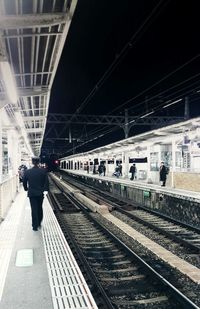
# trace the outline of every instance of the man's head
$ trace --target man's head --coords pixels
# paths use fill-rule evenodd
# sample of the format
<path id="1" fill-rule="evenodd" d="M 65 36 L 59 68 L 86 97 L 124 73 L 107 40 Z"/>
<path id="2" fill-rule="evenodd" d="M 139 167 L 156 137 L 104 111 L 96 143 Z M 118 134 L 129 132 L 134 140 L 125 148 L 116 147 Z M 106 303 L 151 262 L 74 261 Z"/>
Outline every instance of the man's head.
<path id="1" fill-rule="evenodd" d="M 40 158 L 38 157 L 33 157 L 32 160 L 32 164 L 36 166 L 37 165 L 40 163 Z"/>

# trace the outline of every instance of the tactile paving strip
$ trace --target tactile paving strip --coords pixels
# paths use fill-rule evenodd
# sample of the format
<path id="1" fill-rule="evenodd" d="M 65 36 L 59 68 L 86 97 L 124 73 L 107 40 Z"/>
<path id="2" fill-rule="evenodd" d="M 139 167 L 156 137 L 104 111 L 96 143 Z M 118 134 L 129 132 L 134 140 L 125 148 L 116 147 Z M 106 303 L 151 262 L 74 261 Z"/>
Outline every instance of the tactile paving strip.
<path id="1" fill-rule="evenodd" d="M 44 205 L 44 216 L 42 233 L 44 245 L 50 284 L 53 302 L 54 309 L 62 309 L 66 308 L 73 309 L 85 309 L 92 308 L 90 309 L 98 308 L 93 298 L 85 280 L 67 243 L 62 232 L 53 212 L 51 208 L 45 198 Z"/>

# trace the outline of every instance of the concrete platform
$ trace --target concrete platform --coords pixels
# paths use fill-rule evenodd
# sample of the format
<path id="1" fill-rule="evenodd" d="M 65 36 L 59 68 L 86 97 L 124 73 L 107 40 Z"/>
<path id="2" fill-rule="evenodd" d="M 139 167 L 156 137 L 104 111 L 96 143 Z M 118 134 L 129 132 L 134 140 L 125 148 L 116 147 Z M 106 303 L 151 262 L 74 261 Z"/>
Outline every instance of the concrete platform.
<path id="1" fill-rule="evenodd" d="M 69 175 L 73 175 L 74 179 L 79 179 L 83 184 L 87 184 L 120 198 L 127 200 L 139 205 L 144 206 L 150 209 L 175 219 L 194 226 L 200 228 L 200 218 L 199 214 L 200 206 L 200 193 L 198 192 L 168 187 L 162 187 L 158 185 L 145 183 L 138 180 L 133 181 L 121 177 L 117 178 L 113 176 L 102 176 L 89 174 L 85 171 L 77 170 L 60 170 L 65 173 L 69 173 Z"/>
<path id="2" fill-rule="evenodd" d="M 93 298 L 78 266 L 58 224 L 47 198 L 45 198 L 43 206 L 44 212 L 44 217 L 42 229 L 36 232 L 32 231 L 31 220 L 31 214 L 29 202 L 25 192 L 22 190 L 17 196 L 8 213 L 5 220 L 0 225 L 0 309 L 35 309 L 80 308 L 80 303 L 82 308 L 97 308 Z"/>
<path id="3" fill-rule="evenodd" d="M 101 181 L 111 181 L 114 183 L 119 183 L 125 185 L 133 186 L 136 188 L 143 190 L 153 190 L 159 193 L 163 194 L 167 193 L 169 195 L 192 200 L 200 203 L 200 193 L 195 191 L 191 191 L 182 189 L 173 188 L 169 186 L 166 185 L 166 187 L 161 187 L 160 184 L 151 184 L 144 182 L 146 181 L 134 180 L 132 181 L 128 178 L 111 176 L 100 176 L 97 174 L 87 173 L 86 171 L 76 170 L 62 170 L 62 171 L 76 175 L 80 175 L 84 177 L 95 178 L 93 179 L 98 179 Z"/>

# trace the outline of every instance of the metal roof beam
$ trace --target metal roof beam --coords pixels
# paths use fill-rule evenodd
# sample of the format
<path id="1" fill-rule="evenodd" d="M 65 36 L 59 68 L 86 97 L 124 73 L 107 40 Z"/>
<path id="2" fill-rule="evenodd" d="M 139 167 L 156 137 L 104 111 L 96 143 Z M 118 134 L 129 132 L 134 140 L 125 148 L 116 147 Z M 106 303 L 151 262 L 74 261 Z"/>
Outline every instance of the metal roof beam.
<path id="1" fill-rule="evenodd" d="M 38 128 L 26 128 L 26 132 L 30 134 L 39 133 L 43 132 L 44 128 L 40 128 L 42 127 Z"/>
<path id="2" fill-rule="evenodd" d="M 24 122 L 35 121 L 40 121 L 45 119 L 47 117 L 45 116 L 23 116 L 23 118 Z"/>
<path id="3" fill-rule="evenodd" d="M 39 90 L 33 87 L 34 88 L 26 89 L 27 88 L 21 89 L 23 88 L 19 89 L 18 87 L 18 95 L 21 97 L 39 96 L 43 95 L 44 96 L 48 94 L 49 90 L 47 89 L 43 89 Z"/>
<path id="4" fill-rule="evenodd" d="M 125 123 L 125 117 L 123 116 L 109 115 L 76 115 L 73 117 L 73 121 L 71 121 L 73 114 L 48 114 L 48 118 L 47 120 L 48 124 L 66 124 L 64 125 L 71 123 L 77 124 L 98 125 L 114 125 L 123 126 Z M 129 116 L 128 119 L 128 124 L 132 126 L 135 125 L 161 125 L 168 124 L 174 122 L 183 121 L 184 117 L 164 117 L 166 116 L 160 117 L 155 117 L 139 118 L 135 116 Z"/>
<path id="5" fill-rule="evenodd" d="M 58 31 L 57 32 L 53 31 L 55 32 L 39 33 L 32 33 L 28 34 L 24 33 L 8 34 L 1 36 L 6 39 L 9 38 L 9 39 L 14 38 L 21 38 L 38 37 L 51 36 L 62 35 L 62 32 Z"/>
<path id="6" fill-rule="evenodd" d="M 64 23 L 69 19 L 69 15 L 65 13 L 55 13 L 47 14 L 49 13 L 45 13 L 41 14 L 33 14 L 13 15 L 1 15 L 0 18 L 0 29 L 11 29 L 24 28 L 22 29 L 28 28 L 41 27 L 45 27 L 52 26 Z"/>

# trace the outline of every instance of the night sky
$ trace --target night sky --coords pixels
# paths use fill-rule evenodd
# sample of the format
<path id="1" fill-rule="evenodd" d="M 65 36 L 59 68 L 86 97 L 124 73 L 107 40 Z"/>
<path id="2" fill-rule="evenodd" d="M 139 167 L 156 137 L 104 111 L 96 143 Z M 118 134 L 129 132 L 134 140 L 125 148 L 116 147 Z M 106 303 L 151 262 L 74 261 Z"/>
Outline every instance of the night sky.
<path id="1" fill-rule="evenodd" d="M 145 114 L 145 101 L 149 111 L 155 109 L 154 116 L 184 116 L 184 100 L 163 110 L 162 106 L 167 101 L 189 96 L 190 105 L 190 116 L 195 117 L 200 115 L 199 99 L 200 93 L 195 92 L 200 88 L 200 63 L 199 36 L 200 24 L 199 11 L 197 7 L 199 1 L 189 0 L 191 1 L 176 0 L 170 1 L 136 0 L 79 0 L 58 68 L 51 93 L 49 113 L 73 113 L 102 115 L 107 114 L 123 115 L 126 107 L 131 115 L 140 116 Z M 84 151 L 124 138 L 123 130 L 119 129 L 110 134 L 82 146 L 75 141 L 73 145 L 66 142 L 62 149 L 68 155 L 74 152 Z M 98 128 L 93 126 L 87 126 L 84 130 L 85 138 L 89 139 Z M 83 129 L 72 125 L 74 138 L 83 134 Z M 146 131 L 145 127 L 132 128 L 130 134 L 136 134 Z M 105 131 L 112 127 L 100 128 Z"/>

